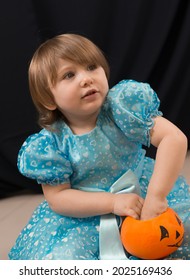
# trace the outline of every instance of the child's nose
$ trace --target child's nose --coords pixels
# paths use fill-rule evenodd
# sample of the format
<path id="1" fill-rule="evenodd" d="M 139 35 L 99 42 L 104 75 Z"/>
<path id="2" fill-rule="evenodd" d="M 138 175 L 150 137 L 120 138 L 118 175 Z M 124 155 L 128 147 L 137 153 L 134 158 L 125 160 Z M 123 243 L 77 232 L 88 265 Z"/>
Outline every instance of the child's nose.
<path id="1" fill-rule="evenodd" d="M 80 83 L 81 87 L 88 86 L 93 83 L 93 80 L 91 76 L 87 73 L 85 75 L 84 73 L 82 77 L 81 78 L 81 82 Z"/>

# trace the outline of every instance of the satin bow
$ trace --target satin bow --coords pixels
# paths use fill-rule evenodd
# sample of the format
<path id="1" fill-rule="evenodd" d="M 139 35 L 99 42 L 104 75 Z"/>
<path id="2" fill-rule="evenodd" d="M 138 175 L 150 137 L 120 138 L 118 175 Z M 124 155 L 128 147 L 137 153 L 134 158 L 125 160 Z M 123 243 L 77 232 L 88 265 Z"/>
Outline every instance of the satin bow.
<path id="1" fill-rule="evenodd" d="M 117 222 L 117 217 L 113 214 L 112 214 L 101 215 L 100 222 L 99 244 L 100 250 L 100 260 L 113 260 L 115 259 L 120 260 L 124 260 L 128 259 L 125 253 L 123 246 L 121 242 L 118 223 Z M 129 170 L 125 173 L 111 186 L 109 191 L 112 193 L 135 193 L 140 194 L 140 190 L 139 183 L 138 179 L 134 172 L 130 170 Z"/>

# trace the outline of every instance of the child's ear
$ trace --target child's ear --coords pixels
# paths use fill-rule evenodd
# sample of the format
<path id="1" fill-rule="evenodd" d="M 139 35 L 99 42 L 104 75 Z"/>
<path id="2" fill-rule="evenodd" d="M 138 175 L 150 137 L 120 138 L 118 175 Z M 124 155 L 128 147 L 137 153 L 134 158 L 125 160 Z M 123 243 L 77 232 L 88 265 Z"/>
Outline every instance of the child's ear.
<path id="1" fill-rule="evenodd" d="M 50 105 L 45 105 L 46 109 L 51 110 L 49 111 L 54 111 L 56 108 L 57 110 L 57 108 L 56 104 L 48 104 Z"/>
<path id="2" fill-rule="evenodd" d="M 45 106 L 46 108 L 47 109 L 51 111 L 55 111 L 53 110 L 57 109 L 57 106 L 52 104 L 53 105 L 49 105 Z"/>

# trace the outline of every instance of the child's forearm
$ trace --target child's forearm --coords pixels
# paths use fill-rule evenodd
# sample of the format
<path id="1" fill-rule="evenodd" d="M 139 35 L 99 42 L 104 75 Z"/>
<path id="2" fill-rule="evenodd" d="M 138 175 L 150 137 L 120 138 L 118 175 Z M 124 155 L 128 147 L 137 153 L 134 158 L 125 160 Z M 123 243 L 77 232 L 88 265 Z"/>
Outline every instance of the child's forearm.
<path id="1" fill-rule="evenodd" d="M 178 132 L 167 136 L 163 138 L 158 147 L 156 157 L 155 165 L 153 174 L 148 187 L 147 195 L 154 195 L 162 197 L 166 197 L 171 190 L 183 166 L 187 150 L 187 140 L 185 135 L 181 131 L 176 131 Z"/>
<path id="2" fill-rule="evenodd" d="M 81 218 L 112 213 L 121 216 L 131 216 L 137 219 L 140 217 L 140 214 L 144 201 L 140 196 L 134 193 L 118 194 L 114 194 L 106 192 L 88 192 L 72 189 L 71 189 L 69 184 L 62 184 L 64 185 L 54 186 L 44 185 L 43 188 L 45 197 L 47 200 L 51 209 L 57 213 L 61 215 Z"/>
<path id="3" fill-rule="evenodd" d="M 111 213 L 113 210 L 114 198 L 114 194 L 111 193 L 101 192 L 94 193 L 81 191 L 68 188 L 69 189 L 62 190 L 58 192 L 54 193 L 50 199 L 51 194 L 50 192 L 46 198 L 49 204 L 51 209 L 57 213 L 65 216 L 80 217 L 86 217 L 99 215 Z"/>

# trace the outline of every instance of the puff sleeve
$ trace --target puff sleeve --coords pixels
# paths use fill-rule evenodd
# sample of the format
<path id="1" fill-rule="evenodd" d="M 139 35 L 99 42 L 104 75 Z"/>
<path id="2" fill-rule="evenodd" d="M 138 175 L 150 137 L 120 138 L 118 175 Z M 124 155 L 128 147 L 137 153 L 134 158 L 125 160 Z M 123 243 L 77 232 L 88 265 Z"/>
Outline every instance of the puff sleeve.
<path id="1" fill-rule="evenodd" d="M 163 114 L 159 111 L 160 102 L 154 90 L 146 83 L 137 82 L 133 80 L 123 80 L 115 86 L 109 91 L 108 98 L 108 102 L 110 109 L 111 117 L 117 125 L 125 134 L 130 140 L 139 142 L 144 145 L 150 146 L 150 129 L 153 127 L 154 123 L 153 117 L 160 116 Z"/>
<path id="2" fill-rule="evenodd" d="M 70 162 L 64 152 L 59 150 L 56 142 L 56 138 L 50 133 L 44 134 L 40 132 L 31 136 L 29 136 L 22 146 L 19 152 L 18 157 L 17 165 L 20 172 L 25 176 L 36 180 L 40 184 L 47 184 L 54 185 L 68 183 L 71 181 L 69 179 L 72 173 L 72 170 Z"/>

